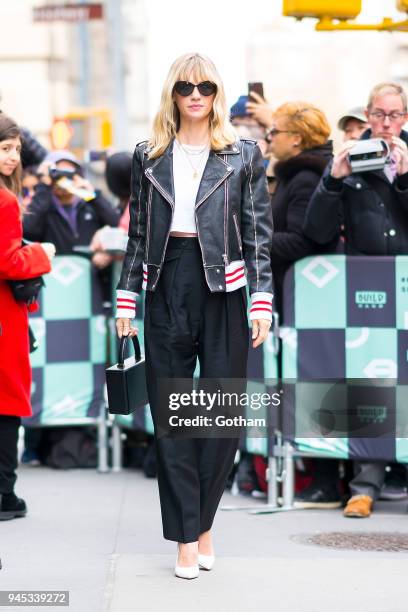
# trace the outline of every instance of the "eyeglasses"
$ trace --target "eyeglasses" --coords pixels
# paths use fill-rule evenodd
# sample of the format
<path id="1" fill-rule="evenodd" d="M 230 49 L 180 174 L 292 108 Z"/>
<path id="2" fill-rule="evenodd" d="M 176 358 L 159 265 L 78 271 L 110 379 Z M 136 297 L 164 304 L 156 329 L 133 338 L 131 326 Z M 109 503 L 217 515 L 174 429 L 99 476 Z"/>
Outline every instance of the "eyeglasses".
<path id="1" fill-rule="evenodd" d="M 383 121 L 388 117 L 391 121 L 397 121 L 406 116 L 405 112 L 392 111 L 391 113 L 386 113 L 382 111 L 378 110 L 380 111 L 373 111 L 368 114 L 378 120 Z"/>
<path id="2" fill-rule="evenodd" d="M 180 95 L 184 97 L 191 95 L 196 87 L 197 87 L 200 94 L 204 96 L 209 96 L 215 94 L 217 90 L 216 84 L 209 81 L 204 81 L 197 84 L 194 84 L 188 81 L 177 81 L 174 86 L 174 90 Z"/>
<path id="3" fill-rule="evenodd" d="M 269 128 L 265 133 L 265 140 L 268 142 L 270 142 L 272 138 L 281 133 L 294 133 L 293 131 L 289 130 L 281 130 L 274 128 Z"/>

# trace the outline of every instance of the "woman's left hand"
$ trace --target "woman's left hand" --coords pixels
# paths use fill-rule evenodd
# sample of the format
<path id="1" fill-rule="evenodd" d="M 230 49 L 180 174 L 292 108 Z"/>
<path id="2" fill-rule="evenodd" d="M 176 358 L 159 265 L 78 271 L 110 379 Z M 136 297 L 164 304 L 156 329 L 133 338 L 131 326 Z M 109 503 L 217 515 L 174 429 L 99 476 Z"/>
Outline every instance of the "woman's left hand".
<path id="1" fill-rule="evenodd" d="M 264 319 L 256 319 L 252 321 L 252 335 L 253 345 L 252 343 L 253 348 L 256 348 L 262 344 L 266 339 L 268 335 L 271 325 L 271 321 Z"/>

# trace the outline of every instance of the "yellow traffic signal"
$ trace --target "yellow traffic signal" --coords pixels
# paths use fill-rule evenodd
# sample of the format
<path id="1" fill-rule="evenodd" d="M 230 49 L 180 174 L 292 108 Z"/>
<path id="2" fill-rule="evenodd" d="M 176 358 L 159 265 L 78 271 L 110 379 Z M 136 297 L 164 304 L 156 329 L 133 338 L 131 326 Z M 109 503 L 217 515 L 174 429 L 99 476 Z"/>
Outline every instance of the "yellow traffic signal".
<path id="1" fill-rule="evenodd" d="M 81 160 L 85 151 L 91 149 L 108 149 L 112 144 L 112 123 L 111 110 L 104 108 L 75 108 L 56 121 L 53 126 L 51 136 L 54 148 L 70 148 Z"/>
<path id="2" fill-rule="evenodd" d="M 50 137 L 53 150 L 54 149 L 67 149 L 69 146 L 73 137 L 74 133 L 73 129 L 69 121 L 63 118 L 55 118 L 50 132 Z"/>
<path id="3" fill-rule="evenodd" d="M 397 9 L 402 12 L 408 12 L 408 0 L 397 0 Z"/>
<path id="4" fill-rule="evenodd" d="M 356 18 L 361 10 L 361 0 L 283 0 L 283 15 L 299 18 L 308 17 L 322 18 L 326 17 L 343 20 Z M 408 4 L 408 0 L 401 0 L 404 4 Z"/>

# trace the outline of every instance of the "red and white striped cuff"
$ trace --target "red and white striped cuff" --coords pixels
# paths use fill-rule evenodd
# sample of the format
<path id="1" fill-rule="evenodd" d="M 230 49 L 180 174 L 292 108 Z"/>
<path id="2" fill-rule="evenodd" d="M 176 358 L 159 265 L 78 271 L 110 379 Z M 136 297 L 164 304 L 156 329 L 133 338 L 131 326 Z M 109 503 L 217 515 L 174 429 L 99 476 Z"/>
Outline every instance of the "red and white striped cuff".
<path id="1" fill-rule="evenodd" d="M 116 309 L 116 318 L 125 318 L 134 319 L 136 315 L 136 293 L 124 290 L 117 290 L 116 293 L 117 300 Z"/>
<path id="2" fill-rule="evenodd" d="M 256 292 L 251 295 L 251 305 L 249 313 L 249 320 L 259 319 L 263 319 L 272 320 L 272 304 L 273 294 L 265 292 Z"/>

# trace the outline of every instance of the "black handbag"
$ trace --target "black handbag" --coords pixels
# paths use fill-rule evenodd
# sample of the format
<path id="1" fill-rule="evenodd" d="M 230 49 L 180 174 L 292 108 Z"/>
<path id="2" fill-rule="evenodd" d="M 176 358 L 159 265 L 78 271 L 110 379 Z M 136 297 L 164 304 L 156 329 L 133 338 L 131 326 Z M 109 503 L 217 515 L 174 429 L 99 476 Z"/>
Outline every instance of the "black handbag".
<path id="1" fill-rule="evenodd" d="M 110 414 L 117 414 L 128 415 L 148 403 L 145 373 L 145 360 L 141 354 L 140 345 L 137 336 L 132 337 L 135 354 L 135 356 L 124 359 L 126 345 L 128 340 L 128 336 L 122 336 L 119 347 L 117 364 L 106 369 L 106 376 L 108 400 L 108 409 Z"/>
<path id="2" fill-rule="evenodd" d="M 36 301 L 37 298 L 41 289 L 45 284 L 42 276 L 41 276 L 30 279 L 18 280 L 12 280 L 8 281 L 11 288 L 11 290 L 16 301 L 21 301 L 30 304 Z"/>
<path id="3" fill-rule="evenodd" d="M 29 326 L 29 352 L 31 353 L 38 349 L 39 345 L 39 343 L 35 336 L 33 331 L 30 325 Z"/>
<path id="4" fill-rule="evenodd" d="M 13 280 L 9 280 L 8 282 L 15 300 L 27 303 L 28 305 L 34 303 L 37 299 L 41 288 L 45 285 L 42 275 L 31 279 Z M 22 246 L 30 244 L 24 240 L 22 242 Z"/>

